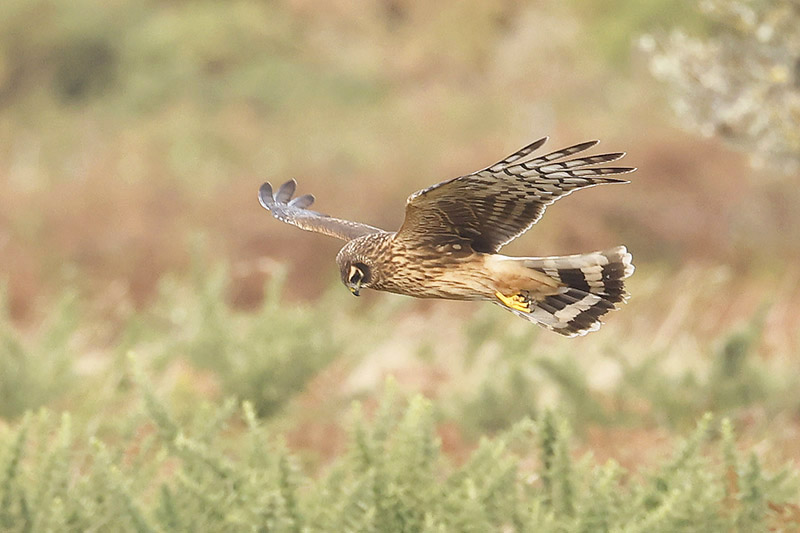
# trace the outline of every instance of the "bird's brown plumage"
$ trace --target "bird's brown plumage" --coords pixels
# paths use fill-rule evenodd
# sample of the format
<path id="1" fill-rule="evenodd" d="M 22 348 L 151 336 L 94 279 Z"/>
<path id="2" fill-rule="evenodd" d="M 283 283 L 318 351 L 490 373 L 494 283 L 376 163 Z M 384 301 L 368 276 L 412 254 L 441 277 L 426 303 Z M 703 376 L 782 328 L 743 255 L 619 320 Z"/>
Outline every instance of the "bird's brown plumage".
<path id="1" fill-rule="evenodd" d="M 262 185 L 259 194 L 260 203 L 280 220 L 306 230 L 321 233 L 348 241 L 337 256 L 343 282 L 356 294 L 363 287 L 419 297 L 492 301 L 527 319 L 565 335 L 583 334 L 599 327 L 599 318 L 626 297 L 622 280 L 633 272 L 630 255 L 624 247 L 581 255 L 545 258 L 510 258 L 497 253 L 502 246 L 526 231 L 541 217 L 547 205 L 575 190 L 601 184 L 626 182 L 613 176 L 634 171 L 629 167 L 596 166 L 618 160 L 625 155 L 621 152 L 572 157 L 596 145 L 597 141 L 586 142 L 540 156 L 532 154 L 546 142 L 545 137 L 524 147 L 486 169 L 445 181 L 412 194 L 407 200 L 405 219 L 398 232 L 389 232 L 367 225 L 331 217 L 308 209 L 315 199 L 307 194 L 292 200 L 296 185 L 294 180 L 284 183 L 275 194 L 269 182 Z"/>

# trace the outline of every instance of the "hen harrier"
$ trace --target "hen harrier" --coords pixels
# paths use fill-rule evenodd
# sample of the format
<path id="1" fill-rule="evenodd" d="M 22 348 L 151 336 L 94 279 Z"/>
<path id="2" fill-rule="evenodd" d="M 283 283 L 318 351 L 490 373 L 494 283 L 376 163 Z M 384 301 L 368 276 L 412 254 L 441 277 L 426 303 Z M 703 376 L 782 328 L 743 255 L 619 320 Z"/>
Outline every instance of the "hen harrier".
<path id="1" fill-rule="evenodd" d="M 305 230 L 321 233 L 348 241 L 337 255 L 342 281 L 356 297 L 363 287 L 417 297 L 490 301 L 530 321 L 566 336 L 582 335 L 601 326 L 600 318 L 626 298 L 623 280 L 633 274 L 632 258 L 624 246 L 591 253 L 556 257 L 510 257 L 498 254 L 500 248 L 529 229 L 542 215 L 547 205 L 577 189 L 608 183 L 624 183 L 628 181 L 610 176 L 633 172 L 635 168 L 595 166 L 618 160 L 626 154 L 619 152 L 567 158 L 595 146 L 599 141 L 589 141 L 536 157 L 532 154 L 547 141 L 545 137 L 517 151 L 486 169 L 445 181 L 414 193 L 407 199 L 404 222 L 398 232 L 389 232 L 364 224 L 338 219 L 308 209 L 315 199 L 309 194 L 292 199 L 296 186 L 294 179 L 284 183 L 274 195 L 270 183 L 264 183 L 259 190 L 259 201 L 275 218 Z"/>

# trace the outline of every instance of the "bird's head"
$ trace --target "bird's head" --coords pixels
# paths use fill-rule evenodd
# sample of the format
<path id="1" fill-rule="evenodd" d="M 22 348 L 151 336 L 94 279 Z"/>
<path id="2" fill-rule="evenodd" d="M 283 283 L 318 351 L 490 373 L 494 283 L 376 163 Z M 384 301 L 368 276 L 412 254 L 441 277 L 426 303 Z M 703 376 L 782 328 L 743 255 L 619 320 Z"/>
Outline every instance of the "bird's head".
<path id="1" fill-rule="evenodd" d="M 370 288 L 380 290 L 384 289 L 386 261 L 381 259 L 383 255 L 382 250 L 386 240 L 381 236 L 370 234 L 350 241 L 340 250 L 336 258 L 343 284 L 357 297 L 361 288 Z"/>
<path id="2" fill-rule="evenodd" d="M 368 265 L 362 262 L 347 262 L 340 265 L 340 271 L 343 282 L 353 295 L 358 296 L 361 288 L 364 287 L 368 288 L 372 280 L 371 269 Z"/>
<path id="3" fill-rule="evenodd" d="M 357 297 L 361 287 L 369 287 L 369 285 L 371 274 L 370 268 L 364 263 L 351 263 L 346 270 L 342 269 L 342 280 L 347 288 Z"/>
<path id="4" fill-rule="evenodd" d="M 376 274 L 373 262 L 367 253 L 363 253 L 361 239 L 357 239 L 344 246 L 337 256 L 337 263 L 339 267 L 342 282 L 355 296 L 359 296 L 359 293 L 362 288 L 370 288 L 376 277 Z"/>

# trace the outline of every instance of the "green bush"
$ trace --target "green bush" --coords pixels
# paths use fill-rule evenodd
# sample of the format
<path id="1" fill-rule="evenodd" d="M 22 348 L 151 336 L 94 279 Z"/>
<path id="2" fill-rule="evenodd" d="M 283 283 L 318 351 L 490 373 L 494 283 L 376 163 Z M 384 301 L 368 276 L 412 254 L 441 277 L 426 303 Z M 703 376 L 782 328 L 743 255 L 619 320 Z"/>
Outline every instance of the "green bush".
<path id="1" fill-rule="evenodd" d="M 654 75 L 669 86 L 673 108 L 683 127 L 690 128 L 707 136 L 716 135 L 750 154 L 752 162 L 757 166 L 768 166 L 782 170 L 792 177 L 800 166 L 800 137 L 798 133 L 800 65 L 797 58 L 800 51 L 800 13 L 794 0 L 754 1 L 709 0 L 698 4 L 706 23 L 711 30 L 708 35 L 697 36 L 680 29 L 673 29 L 667 37 L 645 35 L 640 44 L 650 56 L 650 68 Z"/>
<path id="2" fill-rule="evenodd" d="M 554 339 L 533 328 L 517 328 L 492 309 L 478 314 L 464 325 L 466 345 L 464 356 L 468 371 L 472 368 L 492 370 L 480 372 L 475 387 L 464 388 L 451 403 L 450 409 L 468 435 L 478 435 L 505 430 L 522 417 L 537 418 L 542 409 L 557 402 L 579 434 L 591 426 L 653 426 L 686 429 L 707 411 L 721 417 L 740 415 L 743 409 L 765 409 L 768 418 L 795 411 L 800 399 L 793 377 L 796 373 L 796 360 L 791 353 L 765 358 L 758 355 L 763 343 L 764 320 L 769 307 L 762 307 L 746 322 L 707 340 L 691 337 L 691 342 L 656 348 L 640 343 L 645 334 L 619 335 L 614 332 L 615 323 L 609 323 L 591 343 L 578 339 Z M 600 385 L 592 383 L 593 374 L 598 368 L 607 373 L 610 366 L 613 374 Z M 630 344 L 622 345 L 617 341 L 628 337 Z"/>
<path id="3" fill-rule="evenodd" d="M 370 336 L 354 335 L 353 320 L 338 320 L 342 315 L 341 300 L 326 294 L 313 304 L 292 303 L 281 298 L 284 275 L 278 271 L 265 288 L 265 297 L 260 307 L 251 312 L 236 310 L 225 300 L 230 276 L 222 265 L 208 266 L 200 255 L 196 254 L 190 282 L 167 279 L 162 282 L 159 299 L 151 309 L 131 321 L 128 337 L 121 347 L 147 354 L 157 368 L 163 371 L 167 366 L 181 360 L 187 361 L 192 367 L 209 372 L 223 396 L 234 396 L 250 402 L 259 418 L 272 415 L 324 368 L 337 358 L 357 355 L 363 348 L 361 340 Z"/>
<path id="4" fill-rule="evenodd" d="M 744 460 L 737 455 L 729 421 L 713 428 L 710 416 L 704 417 L 690 437 L 676 448 L 672 458 L 643 476 L 631 476 L 614 461 L 598 466 L 588 457 L 574 460 L 566 420 L 548 411 L 537 424 L 525 419 L 494 439 L 483 439 L 464 465 L 454 466 L 442 454 L 430 402 L 419 395 L 404 403 L 390 381 L 374 420 L 367 421 L 356 405 L 347 452 L 316 478 L 303 471 L 296 456 L 264 429 L 248 401 L 238 410 L 232 402 L 214 410 L 198 409 L 197 420 L 182 426 L 142 381 L 143 415 L 132 413 L 130 423 L 140 426 L 133 439 L 81 437 L 68 414 L 59 417 L 47 411 L 27 415 L 17 427 L 0 429 L 0 528 L 4 531 L 309 531 L 616 531 L 754 531 L 782 525 L 780 512 L 798 492 L 787 471 L 767 474 L 754 454 Z"/>
<path id="5" fill-rule="evenodd" d="M 33 336 L 29 337 L 13 326 L 7 312 L 6 292 L 0 285 L 0 418 L 14 418 L 21 415 L 28 409 L 35 409 L 58 399 L 71 389 L 75 379 L 74 364 L 77 352 L 74 337 L 81 320 L 78 299 L 73 292 L 66 292 Z"/>
<path id="6" fill-rule="evenodd" d="M 173 530 L 361 531 L 751 531 L 793 526 L 791 498 L 797 496 L 796 472 L 769 473 L 776 463 L 766 452 L 741 456 L 729 421 L 714 425 L 704 410 L 741 419 L 742 409 L 763 408 L 766 418 L 796 408 L 789 362 L 756 360 L 764 317 L 760 311 L 745 325 L 705 344 L 695 340 L 693 352 L 680 344 L 637 354 L 637 345 L 621 345 L 615 332 L 590 343 L 554 338 L 488 309 L 465 323 L 464 369 L 451 368 L 459 381 L 475 371 L 481 380 L 456 392 L 436 389 L 436 404 L 418 395 L 406 401 L 397 386 L 389 385 L 377 410 L 366 395 L 364 407 L 354 406 L 348 441 L 321 458 L 291 435 L 311 427 L 336 441 L 342 415 L 338 406 L 290 401 L 338 357 L 357 364 L 360 353 L 389 344 L 378 325 L 404 316 L 390 307 L 342 309 L 343 302 L 363 303 L 326 294 L 312 306 L 290 304 L 280 297 L 281 275 L 275 275 L 262 307 L 254 312 L 236 311 L 225 300 L 228 275 L 223 268 L 210 268 L 197 259 L 190 282 L 165 279 L 157 303 L 132 317 L 101 358 L 93 355 L 91 373 L 81 372 L 81 388 L 73 386 L 88 328 L 79 298 L 68 293 L 32 338 L 2 320 L 4 419 L 0 426 L 0 531 Z M 691 436 L 675 448 L 672 459 L 631 472 L 613 461 L 598 464 L 590 455 L 577 456 L 575 444 L 604 456 L 625 458 L 586 437 L 587 429 L 602 425 L 611 431 L 622 426 L 661 427 Z M 589 378 L 598 361 L 617 363 L 619 376 L 602 390 Z M 213 394 L 192 382 L 183 403 L 173 376 L 192 381 L 199 371 L 218 385 Z M 148 378 L 129 372 L 127 351 L 135 353 Z M 334 404 L 353 395 L 347 388 L 327 385 Z M 462 442 L 441 444 L 453 419 Z M 435 345 L 425 359 L 432 369 L 441 362 Z M 762 436 L 747 422 L 743 444 Z M 50 408 L 32 413 L 40 405 L 71 407 L 59 417 Z M 684 362 L 677 373 L 664 367 L 677 357 Z M 423 339 L 406 347 L 409 357 L 427 341 Z M 309 404 L 325 412 L 305 412 Z M 687 428 L 702 418 L 696 431 Z"/>

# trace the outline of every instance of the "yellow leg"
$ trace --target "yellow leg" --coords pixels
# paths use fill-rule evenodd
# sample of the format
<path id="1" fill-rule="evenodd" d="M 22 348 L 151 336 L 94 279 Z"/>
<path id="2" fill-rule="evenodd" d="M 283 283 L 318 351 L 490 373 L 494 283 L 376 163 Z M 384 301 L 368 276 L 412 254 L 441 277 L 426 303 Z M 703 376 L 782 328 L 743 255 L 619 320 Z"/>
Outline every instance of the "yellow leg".
<path id="1" fill-rule="evenodd" d="M 503 304 L 512 309 L 527 313 L 531 311 L 530 305 L 526 298 L 518 293 L 511 296 L 506 296 L 498 291 L 495 294 L 497 297 Z"/>

